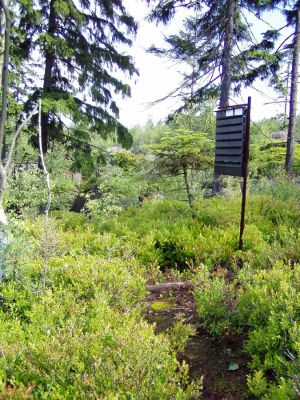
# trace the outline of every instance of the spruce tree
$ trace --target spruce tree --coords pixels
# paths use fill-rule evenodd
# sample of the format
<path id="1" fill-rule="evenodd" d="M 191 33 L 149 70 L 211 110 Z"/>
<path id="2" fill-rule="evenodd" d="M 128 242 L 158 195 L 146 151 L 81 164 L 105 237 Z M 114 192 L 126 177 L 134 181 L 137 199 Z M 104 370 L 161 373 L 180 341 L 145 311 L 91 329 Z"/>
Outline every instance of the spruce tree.
<path id="1" fill-rule="evenodd" d="M 190 103 L 201 104 L 206 98 L 219 98 L 219 107 L 223 108 L 229 105 L 230 96 L 235 93 L 239 93 L 243 85 L 250 85 L 259 77 L 263 79 L 271 77 L 279 68 L 279 55 L 270 53 L 275 47 L 274 36 L 278 36 L 278 32 L 266 33 L 261 43 L 255 43 L 250 25 L 245 16 L 248 10 L 259 16 L 259 11 L 267 9 L 271 6 L 261 1 L 223 0 L 206 0 L 191 2 L 180 0 L 169 1 L 161 0 L 156 2 L 151 14 L 152 19 L 167 23 L 181 7 L 186 7 L 194 10 L 192 17 L 186 18 L 183 29 L 176 35 L 169 36 L 166 40 L 168 47 L 164 49 L 153 47 L 149 51 L 161 56 L 166 56 L 173 60 L 192 66 L 191 72 L 185 73 L 181 85 L 173 91 L 172 95 L 178 95 L 184 103 L 178 111 L 185 109 Z M 214 178 L 213 193 L 220 193 L 222 180 L 219 175 Z"/>
<path id="2" fill-rule="evenodd" d="M 185 19 L 183 28 L 176 34 L 166 38 L 166 48 L 151 47 L 150 51 L 159 56 L 165 56 L 178 63 L 183 63 L 191 66 L 191 72 L 186 72 L 180 85 L 173 91 L 172 95 L 178 95 L 183 101 L 182 109 L 192 102 L 197 104 L 208 98 L 220 98 L 219 107 L 227 106 L 231 95 L 240 92 L 242 85 L 250 85 L 258 78 L 268 78 L 278 67 L 278 55 L 270 53 L 275 47 L 274 36 L 278 37 L 278 32 L 267 31 L 261 43 L 255 43 L 250 25 L 246 17 L 247 10 L 258 15 L 261 10 L 267 10 L 267 6 L 260 1 L 225 0 L 207 0 L 191 2 L 182 0 L 161 1 L 149 1 L 152 5 L 151 20 L 167 23 L 182 6 L 193 10 L 192 15 Z"/>
<path id="3" fill-rule="evenodd" d="M 276 58 L 276 68 L 270 71 L 273 75 L 273 81 L 281 90 L 281 82 L 287 78 L 282 76 L 282 71 L 280 67 L 284 62 L 289 68 L 291 57 L 291 87 L 285 89 L 289 91 L 289 106 L 288 129 L 288 133 L 286 151 L 285 170 L 292 173 L 294 161 L 294 147 L 296 130 L 297 108 L 297 97 L 298 89 L 299 67 L 300 45 L 300 1 L 276 0 L 266 0 L 262 1 L 256 0 L 254 2 L 259 3 L 261 11 L 277 8 L 281 10 L 286 19 L 286 26 L 295 30 L 293 34 L 286 33 L 283 29 L 270 29 L 265 34 L 273 43 L 273 49 L 277 41 L 277 47 L 273 54 Z M 267 69 L 267 63 L 262 67 Z M 263 41 L 259 46 L 263 48 Z"/>
<path id="4" fill-rule="evenodd" d="M 38 97 L 42 95 L 43 111 L 42 115 L 43 151 L 47 151 L 49 140 L 61 139 L 66 125 L 73 124 L 105 137 L 112 130 L 123 144 L 131 145 L 131 137 L 127 130 L 118 120 L 118 109 L 115 99 L 115 94 L 130 95 L 130 87 L 119 79 L 119 70 L 131 76 L 137 72 L 130 56 L 116 49 L 118 42 L 122 47 L 131 45 L 130 35 L 136 32 L 137 26 L 134 20 L 126 11 L 121 0 L 95 0 L 91 2 L 86 0 L 14 0 L 13 7 L 15 14 L 14 29 L 15 35 L 13 39 L 19 43 L 15 51 L 26 67 L 26 93 L 22 95 L 22 100 L 27 97 L 28 108 Z M 74 131 L 79 133 L 80 129 Z"/>

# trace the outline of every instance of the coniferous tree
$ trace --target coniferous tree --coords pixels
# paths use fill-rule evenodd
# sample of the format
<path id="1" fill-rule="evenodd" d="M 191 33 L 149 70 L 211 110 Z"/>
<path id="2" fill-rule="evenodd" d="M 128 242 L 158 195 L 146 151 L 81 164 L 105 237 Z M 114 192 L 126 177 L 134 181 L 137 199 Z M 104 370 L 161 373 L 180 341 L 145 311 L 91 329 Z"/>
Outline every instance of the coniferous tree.
<path id="1" fill-rule="evenodd" d="M 137 26 L 133 18 L 128 15 L 121 0 L 68 1 L 58 0 L 14 0 L 13 7 L 16 16 L 14 24 L 15 40 L 19 45 L 15 52 L 26 66 L 26 91 L 30 93 L 27 104 L 30 109 L 31 102 L 41 95 L 43 102 L 42 124 L 43 136 L 43 152 L 47 151 L 49 140 L 62 138 L 64 126 L 68 125 L 67 117 L 78 127 L 82 126 L 105 137 L 112 130 L 123 144 L 131 145 L 131 137 L 126 128 L 118 122 L 118 108 L 114 98 L 115 94 L 130 95 L 130 87 L 119 79 L 118 71 L 123 71 L 130 76 L 137 72 L 130 57 L 115 48 L 118 42 L 122 47 L 131 45 L 130 35 L 136 32 Z"/>
<path id="2" fill-rule="evenodd" d="M 253 42 L 251 30 L 242 13 L 246 9 L 254 10 L 259 6 L 240 0 L 225 0 L 199 1 L 191 2 L 180 0 L 169 1 L 161 0 L 152 10 L 151 18 L 166 23 L 171 19 L 177 9 L 181 7 L 193 8 L 193 15 L 185 19 L 183 29 L 177 34 L 166 37 L 167 48 L 152 47 L 150 51 L 160 56 L 165 56 L 177 62 L 182 62 L 193 66 L 191 73 L 186 72 L 180 86 L 174 90 L 172 94 L 180 96 L 183 101 L 183 109 L 191 102 L 198 103 L 207 97 L 220 98 L 220 107 L 228 106 L 229 98 L 233 91 L 240 92 L 241 83 L 251 82 L 258 76 L 249 74 L 255 70 L 259 69 L 259 64 L 252 68 L 247 61 L 251 60 L 260 61 L 260 55 L 258 47 Z M 274 44 L 266 39 L 264 45 L 266 50 Z M 193 91 L 189 90 L 193 85 Z"/>
<path id="3" fill-rule="evenodd" d="M 291 55 L 292 55 L 291 70 L 291 87 L 285 89 L 289 89 L 289 106 L 288 129 L 288 133 L 286 150 L 285 169 L 290 172 L 293 170 L 294 158 L 294 146 L 296 131 L 297 109 L 297 98 L 298 88 L 299 66 L 300 44 L 300 1 L 276 0 L 266 0 L 261 2 L 260 3 L 260 9 L 264 11 L 269 9 L 280 8 L 285 16 L 288 27 L 294 27 L 294 32 L 291 36 L 288 32 L 287 36 L 281 29 L 274 29 L 268 30 L 264 35 L 269 37 L 269 39 L 273 41 L 273 47 L 276 42 L 282 42 L 277 47 L 273 55 L 275 55 L 277 60 L 277 68 L 273 71 L 276 83 L 278 83 L 280 88 L 280 83 L 287 78 L 286 77 L 282 78 L 280 66 L 284 61 L 289 67 Z"/>
<path id="4" fill-rule="evenodd" d="M 233 84 L 238 81 L 236 77 L 240 75 L 243 61 L 240 56 L 235 56 L 234 51 L 238 45 L 250 39 L 249 31 L 246 24 L 242 21 L 240 11 L 241 3 L 237 0 L 222 1 L 218 0 L 208 1 L 199 1 L 192 3 L 181 1 L 166 2 L 163 0 L 158 3 L 152 12 L 152 18 L 166 22 L 174 15 L 176 7 L 194 7 L 195 15 L 186 19 L 184 27 L 177 35 L 173 35 L 167 38 L 168 49 L 151 48 L 152 52 L 159 55 L 164 55 L 183 62 L 192 65 L 192 72 L 185 75 L 181 86 L 176 89 L 176 93 L 183 98 L 183 108 L 190 103 L 199 103 L 210 97 L 220 97 L 219 106 L 224 107 L 228 106 Z M 213 193 L 221 192 L 221 176 L 215 176 L 213 187 Z M 192 87 L 192 91 L 188 90 Z"/>
<path id="5" fill-rule="evenodd" d="M 172 95 L 178 95 L 183 101 L 183 105 L 180 109 L 185 108 L 189 103 L 200 104 L 205 99 L 210 97 L 219 98 L 219 107 L 225 107 L 229 105 L 230 96 L 234 93 L 239 93 L 243 85 L 250 85 L 259 77 L 263 79 L 268 78 L 275 84 L 273 77 L 279 68 L 280 54 L 270 54 L 275 45 L 274 36 L 278 37 L 278 32 L 266 33 L 261 43 L 256 43 L 250 25 L 245 16 L 246 11 L 250 11 L 258 16 L 261 10 L 270 8 L 270 4 L 259 1 L 225 0 L 198 1 L 192 2 L 181 0 L 168 1 L 162 0 L 156 2 L 150 18 L 167 23 L 172 18 L 176 10 L 182 7 L 192 8 L 194 11 L 193 15 L 185 20 L 184 27 L 180 32 L 167 38 L 167 48 L 161 49 L 153 47 L 149 50 L 156 54 L 169 57 L 173 60 L 180 61 L 192 66 L 192 72 L 185 74 L 180 86 L 173 91 Z M 221 191 L 221 177 L 217 176 L 214 181 L 213 190 L 216 193 Z"/>

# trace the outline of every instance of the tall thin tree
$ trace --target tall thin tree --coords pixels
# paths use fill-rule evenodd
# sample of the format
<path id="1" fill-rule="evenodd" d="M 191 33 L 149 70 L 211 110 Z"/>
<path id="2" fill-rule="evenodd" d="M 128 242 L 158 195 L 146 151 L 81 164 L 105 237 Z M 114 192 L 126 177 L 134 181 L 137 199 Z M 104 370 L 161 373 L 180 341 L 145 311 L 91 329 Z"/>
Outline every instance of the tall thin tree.
<path id="1" fill-rule="evenodd" d="M 5 21 L 5 28 L 4 37 L 2 41 L 4 48 L 2 49 L 3 55 L 2 57 L 3 59 L 1 75 L 1 104 L 0 127 L 0 156 L 2 159 L 2 150 L 4 142 L 5 134 L 5 126 L 7 114 L 7 104 L 8 82 L 8 78 L 9 56 L 10 40 L 11 24 L 9 4 L 9 0 L 1 0 L 0 3 L 1 7 L 2 17 Z"/>
<path id="2" fill-rule="evenodd" d="M 296 6 L 295 15 L 295 28 L 293 48 L 293 54 L 291 74 L 291 84 L 289 106 L 289 115 L 288 132 L 286 154 L 285 169 L 289 172 L 293 172 L 294 160 L 294 147 L 296 130 L 297 108 L 298 81 L 299 73 L 299 66 L 300 44 L 300 2 L 298 1 Z"/>
<path id="3" fill-rule="evenodd" d="M 221 77 L 220 93 L 220 97 L 219 108 L 229 107 L 229 102 L 232 83 L 232 56 L 234 43 L 233 39 L 235 23 L 235 16 L 237 4 L 236 0 L 227 0 L 226 24 L 223 51 L 221 65 L 222 70 Z M 215 174 L 214 178 L 213 187 L 213 194 L 222 193 L 222 176 Z"/>

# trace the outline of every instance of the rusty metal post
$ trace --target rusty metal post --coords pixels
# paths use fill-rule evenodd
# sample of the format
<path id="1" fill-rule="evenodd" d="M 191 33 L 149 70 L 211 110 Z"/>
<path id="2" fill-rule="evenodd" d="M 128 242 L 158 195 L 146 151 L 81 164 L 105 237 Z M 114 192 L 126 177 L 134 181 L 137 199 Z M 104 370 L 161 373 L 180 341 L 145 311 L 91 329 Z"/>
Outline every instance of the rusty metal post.
<path id="1" fill-rule="evenodd" d="M 245 224 L 245 214 L 246 204 L 247 186 L 248 170 L 249 154 L 250 132 L 250 121 L 251 101 L 251 97 L 248 97 L 247 109 L 246 120 L 246 130 L 245 134 L 244 153 L 243 179 L 242 196 L 242 202 L 241 215 L 240 226 L 239 249 L 239 250 L 243 250 L 243 236 Z"/>

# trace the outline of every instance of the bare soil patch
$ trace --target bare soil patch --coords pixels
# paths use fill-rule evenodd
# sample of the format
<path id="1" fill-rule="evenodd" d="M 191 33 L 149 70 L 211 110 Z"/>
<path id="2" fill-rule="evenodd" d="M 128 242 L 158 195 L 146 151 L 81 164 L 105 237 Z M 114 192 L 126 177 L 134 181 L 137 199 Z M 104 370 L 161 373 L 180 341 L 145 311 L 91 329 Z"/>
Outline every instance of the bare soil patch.
<path id="1" fill-rule="evenodd" d="M 247 367 L 248 359 L 243 350 L 243 337 L 236 334 L 230 334 L 220 337 L 211 336 L 202 326 L 197 316 L 193 294 L 191 289 L 187 288 L 180 288 L 179 290 L 160 293 L 152 293 L 146 296 L 144 300 L 146 304 L 145 317 L 149 322 L 156 324 L 156 332 L 159 333 L 172 326 L 180 313 L 180 318 L 183 318 L 185 322 L 190 324 L 196 328 L 197 332 L 196 336 L 190 338 L 183 354 L 177 355 L 180 361 L 185 360 L 188 364 L 190 368 L 190 376 L 196 378 L 202 378 L 203 382 L 203 390 L 200 399 L 213 400 L 235 400 L 254 399 L 248 394 L 246 382 L 248 371 Z M 239 368 L 234 371 L 229 370 L 230 365 L 237 365 Z M 152 310 L 152 303 L 155 307 Z M 161 301 L 161 307 L 158 306 Z"/>

